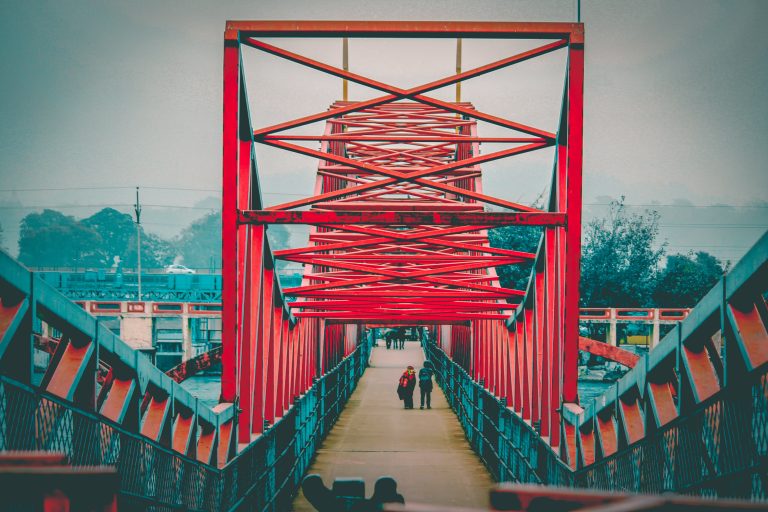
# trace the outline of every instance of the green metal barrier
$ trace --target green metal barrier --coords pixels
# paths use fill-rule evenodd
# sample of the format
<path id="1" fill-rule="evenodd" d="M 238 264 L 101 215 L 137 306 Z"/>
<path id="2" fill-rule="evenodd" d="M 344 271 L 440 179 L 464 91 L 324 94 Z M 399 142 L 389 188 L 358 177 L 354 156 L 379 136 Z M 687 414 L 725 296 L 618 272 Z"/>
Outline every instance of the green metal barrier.
<path id="1" fill-rule="evenodd" d="M 179 510 L 202 511 L 237 510 L 278 511 L 287 510 L 318 447 L 335 422 L 367 366 L 369 345 L 363 341 L 355 351 L 317 381 L 304 396 L 297 397 L 291 410 L 221 470 L 181 455 L 96 414 L 78 409 L 68 402 L 4 376 L 0 376 L 0 450 L 45 451 L 67 454 L 69 464 L 76 466 L 112 465 L 117 467 L 120 481 L 119 510 Z"/>

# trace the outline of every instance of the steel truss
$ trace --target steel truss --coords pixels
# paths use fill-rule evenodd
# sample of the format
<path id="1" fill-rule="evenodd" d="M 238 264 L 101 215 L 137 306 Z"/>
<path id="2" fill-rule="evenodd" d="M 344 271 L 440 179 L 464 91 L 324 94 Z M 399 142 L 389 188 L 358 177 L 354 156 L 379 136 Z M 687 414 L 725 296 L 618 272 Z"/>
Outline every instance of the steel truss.
<path id="1" fill-rule="evenodd" d="M 661 342 L 613 386 L 581 408 L 571 405 L 563 409 L 564 434 L 559 454 L 551 449 L 534 424 L 522 420 L 506 402 L 471 379 L 467 372 L 435 345 L 427 346 L 436 367 L 437 378 L 467 435 L 468 440 L 496 480 L 599 489 L 619 493 L 652 493 L 674 492 L 716 498 L 737 498 L 768 501 L 768 481 L 765 477 L 768 440 L 768 311 L 765 298 L 768 294 L 768 233 L 740 260 Z M 468 326 L 452 335 L 457 338 L 469 336 Z"/>
<path id="2" fill-rule="evenodd" d="M 474 446 L 498 478 L 656 493 L 664 490 L 765 499 L 768 419 L 768 307 L 768 233 L 649 354 L 638 362 L 611 390 L 583 409 L 576 404 L 576 357 L 578 349 L 583 47 L 582 25 L 552 23 L 228 22 L 224 50 L 224 146 L 222 403 L 210 411 L 176 382 L 219 355 L 210 353 L 166 376 L 80 307 L 0 251 L 0 444 L 6 449 L 54 450 L 70 454 L 72 465 L 117 464 L 123 476 L 123 497 L 189 510 L 286 507 L 319 442 L 330 429 L 366 366 L 368 344 L 362 341 L 361 326 L 435 324 L 438 343 L 427 345 L 448 395 Z M 548 39 L 554 42 L 488 65 L 405 90 L 317 62 L 257 40 L 264 37 L 482 37 Z M 329 110 L 255 130 L 249 115 L 240 55 L 242 44 L 385 92 L 384 96 L 362 102 L 335 102 Z M 477 110 L 469 103 L 446 103 L 426 95 L 431 91 L 561 49 L 569 54 L 559 129 L 555 134 Z M 557 151 L 547 210 L 516 204 L 483 192 L 481 163 L 553 146 Z M 257 142 L 319 159 L 314 196 L 264 209 L 253 157 Z M 503 225 L 542 225 L 543 234 L 537 254 L 489 247 L 486 230 Z M 265 235 L 269 222 L 312 224 L 309 247 L 272 252 Z M 494 267 L 533 260 L 533 273 L 526 291 L 501 288 Z M 282 290 L 274 272 L 275 257 L 304 264 L 303 285 Z M 484 138 L 477 133 L 478 119 L 509 128 L 510 137 Z M 322 136 L 283 132 L 315 121 L 327 121 Z M 41 321 L 63 333 L 57 340 L 41 336 Z M 481 154 L 482 144 L 507 144 L 508 148 Z M 294 143 L 317 140 L 320 151 Z M 595 314 L 600 319 L 617 319 L 620 312 Z M 486 204 L 505 210 L 488 213 Z"/>
<path id="3" fill-rule="evenodd" d="M 559 445 L 561 403 L 577 401 L 578 301 L 581 212 L 583 57 L 583 25 L 570 23 L 394 22 L 266 22 L 227 22 L 224 53 L 223 338 L 223 398 L 241 403 L 241 441 L 247 440 L 247 431 L 258 432 L 263 419 L 270 419 L 278 361 L 276 355 L 286 342 L 299 345 L 299 358 L 318 353 L 316 360 L 342 357 L 353 348 L 357 334 L 350 326 L 368 323 L 395 325 L 441 325 L 454 342 L 443 344 L 458 360 L 462 353 L 473 377 L 509 401 L 526 420 L 539 421 L 554 447 Z M 432 82 L 405 89 L 341 69 L 262 41 L 267 37 L 420 37 L 524 39 L 548 41 L 533 49 Z M 559 125 L 553 132 L 478 110 L 471 103 L 445 102 L 428 93 L 556 51 L 566 51 L 568 60 Z M 380 91 L 382 95 L 366 101 L 337 101 L 327 110 L 265 127 L 254 126 L 249 112 L 241 56 L 244 46 Z M 481 164 L 554 146 L 556 155 L 549 204 L 542 210 L 502 199 L 483 191 Z M 266 208 L 262 204 L 254 158 L 256 143 L 315 158 L 318 162 L 314 195 Z M 489 247 L 487 229 L 509 225 L 542 225 L 544 233 L 538 254 Z M 276 223 L 311 224 L 309 247 L 269 252 L 265 234 L 268 225 Z M 283 309 L 282 295 L 274 293 L 273 257 L 305 264 L 302 285 L 282 291 L 298 299 Z M 528 292 L 500 287 L 494 267 L 535 260 L 535 271 Z M 483 138 L 476 128 L 479 120 L 509 129 L 507 137 Z M 321 120 L 327 123 L 323 134 L 300 134 L 295 129 Z M 315 372 L 323 372 L 323 365 L 310 365 Z M 317 142 L 319 150 L 299 143 Z"/>
<path id="4" fill-rule="evenodd" d="M 34 385 L 40 392 L 63 400 L 88 413 L 98 413 L 101 421 L 109 422 L 132 434 L 203 464 L 222 467 L 235 455 L 235 416 L 233 404 L 221 404 L 212 410 L 199 404 L 196 398 L 151 363 L 149 359 L 128 345 L 77 304 L 69 300 L 40 276 L 31 273 L 0 250 L 0 376 L 24 385 Z M 0 442 L 7 449 L 51 449 L 49 428 L 66 426 L 68 420 L 63 412 L 35 428 L 24 430 L 16 439 L 3 427 Z M 6 425 L 10 416 L 20 423 L 43 414 L 40 410 L 22 408 L 0 393 L 0 406 L 9 416 L 0 415 L 0 424 Z M 38 332 L 43 321 L 63 334 L 60 339 L 47 338 Z M 60 433 L 56 442 L 72 442 L 72 435 Z M 87 434 L 81 432 L 78 439 L 81 443 Z M 36 373 L 37 368 L 45 371 L 41 374 Z"/>

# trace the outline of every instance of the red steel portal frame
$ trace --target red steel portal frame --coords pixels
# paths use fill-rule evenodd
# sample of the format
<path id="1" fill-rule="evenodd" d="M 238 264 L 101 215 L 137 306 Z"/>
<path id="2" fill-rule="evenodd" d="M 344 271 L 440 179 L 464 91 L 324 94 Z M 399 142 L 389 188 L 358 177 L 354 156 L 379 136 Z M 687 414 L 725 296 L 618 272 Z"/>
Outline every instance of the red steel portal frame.
<path id="1" fill-rule="evenodd" d="M 224 50 L 223 129 L 223 359 L 222 401 L 239 402 L 239 442 L 248 442 L 288 409 L 291 399 L 308 388 L 312 380 L 354 349 L 363 325 L 437 325 L 439 345 L 526 420 L 541 423 L 541 435 L 557 448 L 564 430 L 559 413 L 562 404 L 577 403 L 577 373 L 581 213 L 584 26 L 573 23 L 252 21 L 227 22 Z M 538 39 L 534 49 L 406 90 L 311 59 L 260 40 L 264 38 L 336 37 Z M 551 132 L 476 109 L 469 103 L 440 101 L 428 93 L 556 51 L 567 51 L 567 66 L 559 125 Z M 335 101 L 328 110 L 269 126 L 255 126 L 250 115 L 241 55 L 244 46 L 380 91 L 382 95 L 366 101 Z M 501 199 L 483 191 L 480 164 L 554 146 L 556 155 L 547 209 L 539 209 Z M 265 208 L 262 202 L 254 155 L 257 143 L 308 156 L 318 161 L 314 196 Z M 487 229 L 508 225 L 543 226 L 542 241 L 536 254 L 489 247 Z M 272 252 L 265 235 L 269 224 L 310 224 L 310 246 Z M 501 287 L 494 267 L 533 260 L 534 268 L 527 291 Z M 275 258 L 304 264 L 302 286 L 281 290 L 274 273 Z M 509 129 L 508 137 L 482 137 L 477 130 L 477 120 Z M 323 134 L 302 134 L 300 127 L 325 120 Z"/>

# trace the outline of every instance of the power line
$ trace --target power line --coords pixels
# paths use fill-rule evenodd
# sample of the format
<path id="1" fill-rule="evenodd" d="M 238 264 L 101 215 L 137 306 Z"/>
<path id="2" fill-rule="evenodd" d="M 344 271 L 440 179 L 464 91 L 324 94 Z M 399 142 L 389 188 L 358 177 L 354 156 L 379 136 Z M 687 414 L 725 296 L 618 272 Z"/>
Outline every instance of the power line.
<path id="1" fill-rule="evenodd" d="M 183 224 L 181 223 L 175 223 L 153 222 L 143 222 L 142 225 L 147 225 L 164 226 L 185 227 L 189 226 L 188 222 Z"/>
<path id="2" fill-rule="evenodd" d="M 49 209 L 56 208 L 60 209 L 77 208 L 104 208 L 127 207 L 133 207 L 134 203 L 128 204 L 116 203 L 118 204 L 92 204 L 70 205 L 47 205 L 25 206 L 0 206 L 0 209 L 13 210 L 24 210 Z M 158 208 L 186 209 L 203 210 L 216 210 L 219 208 L 214 206 L 208 207 L 203 207 L 179 205 L 164 205 L 143 203 L 143 206 Z"/>
<path id="3" fill-rule="evenodd" d="M 642 207 L 687 208 L 704 208 L 759 209 L 768 209 L 768 205 L 738 205 L 726 204 L 704 205 L 671 204 L 665 203 L 624 203 L 624 206 L 631 207 Z M 95 186 L 91 187 L 62 187 L 28 188 L 14 188 L 0 189 L 0 192 L 31 192 L 54 191 L 102 190 L 121 190 L 136 189 L 132 186 Z M 151 190 L 168 190 L 221 193 L 221 189 L 217 189 L 185 187 L 143 186 L 140 188 Z M 310 197 L 306 194 L 295 193 L 279 191 L 262 192 L 263 195 L 280 195 L 287 196 Z M 609 206 L 613 203 L 582 203 L 586 206 Z"/>
<path id="4" fill-rule="evenodd" d="M 135 189 L 135 187 L 129 186 L 107 186 L 103 187 L 65 187 L 33 188 L 20 188 L 0 189 L 0 192 L 30 192 L 53 191 L 67 191 L 90 190 L 116 190 Z M 191 188 L 185 187 L 171 187 L 149 186 L 142 186 L 143 189 L 160 190 L 173 190 L 186 191 L 209 192 L 221 192 L 220 189 Z"/>
<path id="5" fill-rule="evenodd" d="M 159 208 L 166 208 L 183 209 L 206 210 L 215 210 L 219 208 L 212 206 L 210 207 L 189 206 L 183 205 L 171 205 L 149 204 L 145 203 L 144 206 L 154 207 Z"/>
<path id="6" fill-rule="evenodd" d="M 108 190 L 129 189 L 133 189 L 136 187 L 124 186 L 110 186 L 106 187 L 72 187 L 50 188 L 22 188 L 4 189 L 0 189 L 0 192 L 26 192 L 49 191 L 65 191 L 88 190 Z"/>
<path id="7" fill-rule="evenodd" d="M 747 249 L 752 246 L 745 246 L 723 245 L 696 244 L 685 244 L 681 245 L 677 245 L 667 246 L 668 249 L 689 248 L 725 248 L 732 249 L 736 250 Z"/>
<path id="8" fill-rule="evenodd" d="M 706 205 L 696 205 L 674 204 L 636 204 L 624 203 L 623 206 L 634 207 L 663 207 L 686 208 L 720 208 L 743 209 L 768 209 L 768 205 L 732 205 L 728 204 Z M 585 206 L 609 206 L 614 203 L 584 203 Z"/>
<path id="9" fill-rule="evenodd" d="M 670 227 L 703 228 L 726 228 L 755 229 L 759 228 L 762 229 L 767 229 L 768 225 L 746 224 L 689 224 L 681 223 L 679 224 L 659 224 L 659 227 Z"/>
<path id="10" fill-rule="evenodd" d="M 70 205 L 46 205 L 24 206 L 0 206 L 0 209 L 13 210 L 43 209 L 47 209 L 58 208 L 62 209 L 69 208 L 102 208 L 125 207 L 133 207 L 133 204 L 92 204 Z"/>
<path id="11" fill-rule="evenodd" d="M 173 190 L 188 191 L 211 192 L 216 192 L 220 193 L 222 189 L 213 189 L 195 188 L 173 187 L 166 187 L 146 186 L 148 187 L 141 187 L 145 189 L 160 190 Z"/>

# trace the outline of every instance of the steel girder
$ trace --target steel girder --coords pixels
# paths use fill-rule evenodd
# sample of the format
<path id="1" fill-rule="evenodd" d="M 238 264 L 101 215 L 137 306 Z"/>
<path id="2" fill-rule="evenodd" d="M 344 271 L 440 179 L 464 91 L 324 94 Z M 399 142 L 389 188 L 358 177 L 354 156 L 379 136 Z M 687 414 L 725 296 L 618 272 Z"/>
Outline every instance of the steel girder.
<path id="1" fill-rule="evenodd" d="M 135 434 L 139 434 L 183 456 L 194 458 L 206 464 L 225 466 L 235 454 L 234 426 L 236 417 L 233 404 L 221 404 L 213 409 L 204 406 L 184 388 L 166 375 L 142 355 L 100 324 L 96 318 L 65 297 L 40 276 L 32 273 L 0 250 L 0 375 L 36 387 L 86 411 L 97 412 L 104 418 Z M 57 340 L 38 333 L 42 321 L 63 334 Z M 33 438 L 21 439 L 26 447 L 45 441 L 46 427 L 42 426 Z M 74 436 L 69 442 L 78 442 Z M 43 375 L 35 372 L 44 369 Z"/>
<path id="2" fill-rule="evenodd" d="M 693 488 L 698 479 L 708 480 L 718 496 L 742 496 L 764 498 L 768 489 L 765 479 L 755 475 L 764 474 L 768 420 L 768 311 L 765 298 L 768 294 L 768 236 L 767 232 L 748 252 L 661 341 L 658 346 L 645 357 L 613 387 L 582 408 L 570 406 L 564 411 L 563 457 L 573 469 L 585 468 L 591 486 L 607 489 L 621 488 L 633 492 Z M 625 462 L 634 457 L 652 477 L 643 477 L 635 464 Z M 653 453 L 654 442 L 664 446 Z"/>
<path id="3" fill-rule="evenodd" d="M 316 355 L 308 375 L 315 375 L 349 352 L 358 336 L 344 325 L 439 325 L 455 342 L 445 349 L 458 360 L 463 357 L 470 372 L 526 418 L 542 422 L 542 435 L 559 445 L 561 402 L 577 402 L 578 298 L 581 215 L 581 176 L 583 85 L 583 25 L 567 23 L 397 22 L 237 22 L 227 22 L 224 63 L 223 339 L 224 399 L 240 401 L 241 421 L 251 421 L 250 431 L 259 432 L 259 398 L 275 376 L 270 355 L 280 347 L 264 313 L 279 305 L 279 318 L 288 324 L 287 336 L 298 330 L 304 353 Z M 547 41 L 524 52 L 425 84 L 405 89 L 341 69 L 263 41 L 265 37 L 372 37 L 414 37 L 532 39 Z M 557 51 L 567 51 L 568 63 L 559 125 L 556 130 L 542 129 L 476 109 L 471 103 L 446 102 L 430 96 L 430 92 Z M 366 101 L 337 101 L 327 110 L 267 126 L 255 127 L 249 113 L 240 53 L 246 47 L 377 90 L 383 94 Z M 483 191 L 481 164 L 554 146 L 556 155 L 549 203 L 544 210 L 506 200 Z M 262 203 L 253 155 L 257 143 L 313 158 L 318 162 L 314 195 L 266 208 Z M 507 225 L 542 225 L 544 233 L 538 254 L 489 247 L 487 229 Z M 273 223 L 311 224 L 310 246 L 270 252 L 264 231 Z M 494 267 L 535 260 L 535 271 L 528 291 L 500 287 Z M 302 285 L 280 291 L 275 284 L 273 257 L 305 265 Z M 509 129 L 508 137 L 483 137 L 476 128 L 479 120 Z M 300 127 L 320 121 L 327 123 L 323 134 L 300 133 Z"/>

